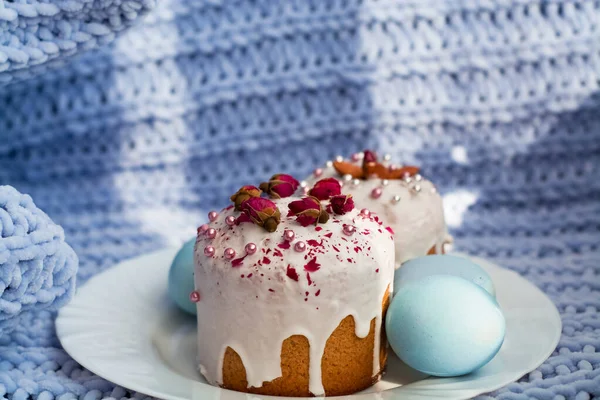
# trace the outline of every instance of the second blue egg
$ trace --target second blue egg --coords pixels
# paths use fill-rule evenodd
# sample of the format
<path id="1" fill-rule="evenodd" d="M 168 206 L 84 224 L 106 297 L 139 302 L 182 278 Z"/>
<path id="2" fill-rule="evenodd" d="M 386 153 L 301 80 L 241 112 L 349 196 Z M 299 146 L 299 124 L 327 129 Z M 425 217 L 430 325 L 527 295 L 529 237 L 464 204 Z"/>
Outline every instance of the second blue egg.
<path id="1" fill-rule="evenodd" d="M 191 314 L 196 315 L 196 305 L 190 301 L 189 296 L 191 292 L 195 289 L 194 282 L 194 249 L 196 238 L 193 238 L 183 245 L 176 255 L 170 267 L 168 281 L 168 293 L 170 298 L 183 310 Z"/>
<path id="2" fill-rule="evenodd" d="M 451 275 L 463 278 L 483 288 L 491 295 L 495 297 L 495 289 L 491 278 L 488 273 L 477 264 L 467 258 L 453 255 L 430 255 L 419 257 L 403 263 L 400 268 L 396 270 L 394 284 L 394 292 L 398 292 L 401 287 L 413 281 L 421 279 L 428 276 L 441 275 Z"/>
<path id="3" fill-rule="evenodd" d="M 498 352 L 503 342 L 505 333 L 505 319 L 495 299 L 480 287 L 465 279 L 450 275 L 433 275 L 407 283 L 399 288 L 391 303 L 386 315 L 386 331 L 390 345 L 399 358 L 414 369 L 435 376 L 460 376 L 476 370 L 489 362 Z"/>

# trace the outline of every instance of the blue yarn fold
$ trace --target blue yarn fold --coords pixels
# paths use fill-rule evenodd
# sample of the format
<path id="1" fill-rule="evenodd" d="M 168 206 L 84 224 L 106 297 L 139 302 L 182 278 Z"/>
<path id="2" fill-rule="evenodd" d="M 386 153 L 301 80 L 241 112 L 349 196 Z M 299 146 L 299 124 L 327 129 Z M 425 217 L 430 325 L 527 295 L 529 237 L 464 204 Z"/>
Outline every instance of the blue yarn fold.
<path id="1" fill-rule="evenodd" d="M 0 86 L 16 81 L 28 78 L 44 72 L 47 67 L 52 65 L 57 66 L 67 58 L 79 52 L 99 47 L 112 42 L 119 33 L 133 24 L 155 6 L 156 0 L 45 0 L 0 0 Z"/>
<path id="2" fill-rule="evenodd" d="M 21 193 L 9 186 L 0 186 L 0 332 L 11 330 L 17 318 L 23 313 L 45 309 L 54 310 L 67 303 L 74 293 L 78 263 L 78 259 L 72 248 L 65 242 L 63 229 L 54 223 L 43 211 L 36 207 L 30 196 Z"/>

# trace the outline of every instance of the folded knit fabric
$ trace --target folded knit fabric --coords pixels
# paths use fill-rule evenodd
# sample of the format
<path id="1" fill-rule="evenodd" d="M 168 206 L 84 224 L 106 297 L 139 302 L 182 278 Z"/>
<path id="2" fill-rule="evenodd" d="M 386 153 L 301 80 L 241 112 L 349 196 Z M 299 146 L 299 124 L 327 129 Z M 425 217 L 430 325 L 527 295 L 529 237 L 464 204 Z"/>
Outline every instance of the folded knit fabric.
<path id="1" fill-rule="evenodd" d="M 44 309 L 55 309 L 63 305 L 72 297 L 75 287 L 75 280 L 78 264 L 78 258 L 70 246 L 65 242 L 63 229 L 52 222 L 50 218 L 34 204 L 30 196 L 22 194 L 10 186 L 0 186 L 0 332 L 11 330 L 19 316 L 26 312 Z"/>
<path id="2" fill-rule="evenodd" d="M 59 65 L 64 58 L 82 50 L 94 48 L 112 41 L 117 33 L 128 27 L 141 16 L 154 7 L 157 0 L 0 0 L 0 86 L 16 80 L 27 78 L 41 72 L 49 65 Z"/>

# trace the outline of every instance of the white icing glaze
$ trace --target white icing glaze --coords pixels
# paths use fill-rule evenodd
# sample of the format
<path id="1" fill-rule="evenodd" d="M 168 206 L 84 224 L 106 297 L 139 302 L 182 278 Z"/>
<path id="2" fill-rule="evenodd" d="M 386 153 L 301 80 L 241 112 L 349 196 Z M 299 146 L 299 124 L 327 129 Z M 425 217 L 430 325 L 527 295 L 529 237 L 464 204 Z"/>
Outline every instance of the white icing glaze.
<path id="1" fill-rule="evenodd" d="M 342 216 L 332 215 L 327 223 L 303 228 L 293 217 L 286 217 L 288 209 L 287 204 L 297 198 L 275 200 L 282 216 L 276 232 L 270 233 L 250 222 L 231 227 L 225 225 L 225 218 L 229 215 L 239 216 L 239 212 L 226 208 L 210 226 L 217 230 L 217 236 L 211 240 L 200 235 L 195 248 L 195 285 L 202 299 L 197 303 L 199 368 L 209 383 L 219 385 L 223 383 L 222 372 L 224 354 L 228 345 L 238 353 L 245 367 L 249 387 L 258 387 L 281 376 L 280 356 L 283 341 L 293 335 L 304 335 L 309 341 L 309 391 L 316 396 L 325 394 L 321 378 L 321 361 L 327 340 L 343 319 L 349 315 L 354 317 L 357 337 L 365 337 L 369 334 L 371 321 L 376 318 L 375 341 L 373 360 L 373 376 L 379 374 L 380 331 L 382 322 L 382 302 L 386 289 L 393 290 L 394 256 L 392 235 L 377 221 L 377 216 L 365 217 L 356 209 Z M 223 256 L 224 249 L 230 247 L 237 252 L 235 260 L 245 255 L 244 246 L 252 241 L 258 248 L 256 253 L 245 257 L 242 265 L 233 268 L 232 261 Z M 288 228 L 296 232 L 288 250 L 278 245 L 285 242 L 281 234 Z M 353 224 L 357 231 L 350 236 L 343 233 L 343 224 Z M 314 258 L 320 269 L 308 273 L 305 266 Z M 214 257 L 206 257 L 203 252 L 206 245 L 214 246 L 216 250 Z M 294 243 L 304 241 L 308 246 L 304 252 L 294 251 Z M 297 282 L 291 268 L 297 273 Z"/>
<path id="2" fill-rule="evenodd" d="M 386 186 L 382 184 L 382 179 L 372 178 L 361 180 L 358 185 L 354 185 L 352 181 L 345 181 L 337 172 L 334 167 L 323 166 L 320 177 L 312 175 L 305 180 L 309 189 L 319 180 L 333 176 L 344 183 L 343 190 L 345 194 L 351 194 L 358 209 L 366 208 L 380 216 L 384 223 L 390 226 L 394 230 L 395 248 L 395 258 L 397 268 L 404 262 L 417 257 L 425 255 L 433 246 L 441 254 L 444 243 L 452 243 L 452 238 L 448 233 L 444 217 L 442 199 L 432 182 L 423 178 L 419 181 L 412 180 L 408 183 L 403 180 L 389 180 Z M 382 188 L 381 196 L 375 199 L 370 195 L 374 188 Z M 362 165 L 362 159 L 353 163 L 357 165 Z M 420 192 L 414 189 L 416 185 L 420 185 Z M 394 196 L 399 196 L 400 200 L 395 203 Z"/>

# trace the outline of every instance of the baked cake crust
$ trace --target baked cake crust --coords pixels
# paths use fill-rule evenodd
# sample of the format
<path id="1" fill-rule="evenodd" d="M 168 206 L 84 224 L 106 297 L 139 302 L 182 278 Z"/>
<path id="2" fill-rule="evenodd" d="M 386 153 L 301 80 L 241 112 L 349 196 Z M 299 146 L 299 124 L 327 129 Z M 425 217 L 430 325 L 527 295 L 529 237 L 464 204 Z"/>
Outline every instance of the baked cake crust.
<path id="1" fill-rule="evenodd" d="M 351 394 L 370 387 L 379 380 L 387 360 L 387 341 L 384 328 L 381 331 L 379 366 L 379 372 L 373 376 L 373 359 L 375 326 L 376 320 L 372 320 L 368 336 L 364 338 L 356 337 L 354 318 L 350 315 L 343 319 L 327 341 L 321 364 L 323 385 L 327 396 L 338 396 Z M 248 387 L 245 370 L 241 358 L 231 347 L 227 348 L 224 359 L 223 368 L 223 387 L 227 389 L 265 395 L 280 395 L 284 392 L 287 396 L 300 397 L 308 397 L 312 396 L 309 390 L 309 343 L 305 336 L 295 335 L 286 339 L 282 344 L 281 357 L 282 376 L 272 381 L 263 383 L 262 387 Z M 385 294 L 382 304 L 385 320 L 385 313 L 389 305 L 389 289 Z"/>

